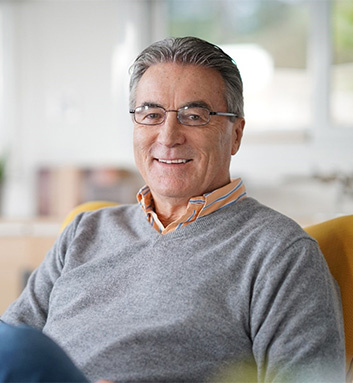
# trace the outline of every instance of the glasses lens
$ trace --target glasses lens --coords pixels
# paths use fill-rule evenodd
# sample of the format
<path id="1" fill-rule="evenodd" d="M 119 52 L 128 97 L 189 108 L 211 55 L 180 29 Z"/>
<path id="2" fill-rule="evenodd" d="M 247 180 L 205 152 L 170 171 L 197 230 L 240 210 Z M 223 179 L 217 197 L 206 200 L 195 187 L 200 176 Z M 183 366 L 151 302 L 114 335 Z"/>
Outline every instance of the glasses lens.
<path id="1" fill-rule="evenodd" d="M 136 122 L 140 124 L 147 125 L 157 125 L 162 123 L 165 119 L 166 111 L 162 108 L 158 107 L 144 106 L 140 106 L 135 109 L 135 114 L 134 112 L 135 120 Z"/>
<path id="2" fill-rule="evenodd" d="M 178 117 L 180 122 L 185 125 L 192 126 L 200 126 L 205 125 L 209 122 L 210 118 L 210 114 L 208 109 L 201 107 L 186 107 L 184 108 L 179 110 Z"/>

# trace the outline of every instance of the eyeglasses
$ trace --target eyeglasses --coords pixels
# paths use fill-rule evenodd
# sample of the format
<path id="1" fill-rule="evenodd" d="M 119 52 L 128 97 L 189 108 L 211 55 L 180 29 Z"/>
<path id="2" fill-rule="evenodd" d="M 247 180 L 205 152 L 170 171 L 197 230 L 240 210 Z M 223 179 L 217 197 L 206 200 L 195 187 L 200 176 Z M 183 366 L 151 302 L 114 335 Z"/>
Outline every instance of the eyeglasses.
<path id="1" fill-rule="evenodd" d="M 173 112 L 177 113 L 177 118 L 180 123 L 187 126 L 203 126 L 209 123 L 211 115 L 217 115 L 231 117 L 238 117 L 235 113 L 221 112 L 210 112 L 207 108 L 203 107 L 198 107 L 188 106 L 181 108 L 177 110 L 167 110 L 162 107 L 158 106 L 153 106 L 143 105 L 129 111 L 129 112 L 134 115 L 134 121 L 139 124 L 144 125 L 157 125 L 161 124 L 166 120 L 167 112 Z"/>

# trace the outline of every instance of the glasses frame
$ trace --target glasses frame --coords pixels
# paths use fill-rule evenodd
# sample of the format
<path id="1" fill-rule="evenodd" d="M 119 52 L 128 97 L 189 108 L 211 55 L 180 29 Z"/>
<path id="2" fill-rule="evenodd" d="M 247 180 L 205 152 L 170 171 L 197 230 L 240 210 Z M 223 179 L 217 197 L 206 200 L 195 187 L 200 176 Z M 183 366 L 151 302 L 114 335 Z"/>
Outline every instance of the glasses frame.
<path id="1" fill-rule="evenodd" d="M 139 106 L 134 109 L 130 109 L 128 113 L 133 114 L 133 118 L 135 122 L 136 123 L 140 125 L 149 126 L 153 126 L 160 125 L 164 123 L 167 117 L 167 113 L 169 112 L 173 112 L 177 113 L 177 118 L 180 124 L 187 126 L 195 126 L 195 127 L 207 125 L 210 121 L 210 117 L 214 115 L 224 116 L 229 117 L 233 117 L 237 118 L 240 117 L 236 114 L 232 112 L 217 112 L 211 111 L 207 108 L 202 106 L 195 106 L 195 108 L 200 108 L 206 110 L 208 113 L 208 118 L 207 122 L 191 125 L 193 124 L 187 124 L 183 123 L 180 119 L 180 114 L 179 116 L 180 111 L 189 109 L 194 107 L 192 107 L 188 106 L 180 108 L 177 110 L 168 110 L 164 108 L 161 106 L 150 106 L 151 108 L 158 108 L 164 111 L 164 117 L 162 121 L 157 123 L 150 123 L 148 124 L 139 122 L 136 120 L 136 116 L 135 114 L 137 109 L 141 108 L 150 107 L 148 106 L 150 105 L 143 105 Z"/>

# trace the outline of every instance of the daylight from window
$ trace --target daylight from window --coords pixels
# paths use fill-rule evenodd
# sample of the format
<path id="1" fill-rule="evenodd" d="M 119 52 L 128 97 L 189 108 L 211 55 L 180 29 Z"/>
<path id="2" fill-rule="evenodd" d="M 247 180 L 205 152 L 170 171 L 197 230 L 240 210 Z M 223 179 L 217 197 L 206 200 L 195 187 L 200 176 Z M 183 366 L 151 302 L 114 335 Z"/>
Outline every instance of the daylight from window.
<path id="1" fill-rule="evenodd" d="M 332 71 L 332 110 L 334 126 L 340 128 L 353 127 L 353 115 L 352 111 L 353 105 L 353 2 L 349 1 L 335 0 L 333 7 L 332 19 L 333 33 L 334 59 L 334 63 Z"/>
<path id="2" fill-rule="evenodd" d="M 298 3 L 278 1 L 231 1 L 227 0 L 217 1 L 199 0 L 177 1 L 169 0 L 169 34 L 176 36 L 185 35 L 196 35 L 220 45 L 236 62 L 241 72 L 244 84 L 245 114 L 249 131 L 268 130 L 303 130 L 307 128 L 310 122 L 310 104 L 311 90 L 306 66 L 308 7 L 303 2 Z"/>
<path id="3" fill-rule="evenodd" d="M 308 1 L 286 0 L 256 0 L 248 1 L 226 0 L 167 0 L 169 34 L 173 36 L 195 35 L 220 45 L 231 55 L 238 65 L 243 77 L 246 119 L 248 132 L 269 132 L 307 131 L 319 121 L 317 114 L 328 115 L 328 126 L 337 128 L 348 127 L 353 128 L 353 115 L 351 111 L 353 106 L 353 2 L 349 0 L 334 0 L 319 4 Z M 309 51 L 322 52 L 322 45 L 330 53 L 326 56 L 315 57 L 314 61 L 323 62 L 329 56 L 331 60 L 331 70 L 321 71 L 322 79 L 317 79 L 317 67 L 311 69 L 310 64 L 313 58 L 307 55 Z M 312 36 L 315 31 L 313 25 L 318 25 L 331 36 L 331 41 Z M 330 17 L 326 20 L 317 13 L 317 6 L 328 5 Z M 328 100 L 325 104 L 319 82 L 328 84 Z M 313 42 L 321 45 L 316 51 Z"/>

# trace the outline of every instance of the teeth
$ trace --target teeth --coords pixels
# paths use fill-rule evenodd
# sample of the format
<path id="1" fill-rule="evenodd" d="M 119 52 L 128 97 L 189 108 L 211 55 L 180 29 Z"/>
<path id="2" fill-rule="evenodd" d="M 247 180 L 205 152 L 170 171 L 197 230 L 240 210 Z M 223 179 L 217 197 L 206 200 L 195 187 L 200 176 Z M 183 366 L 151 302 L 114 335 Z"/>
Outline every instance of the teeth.
<path id="1" fill-rule="evenodd" d="M 184 159 L 168 160 L 158 159 L 159 162 L 170 164 L 174 164 L 185 163 L 188 161 Z"/>

